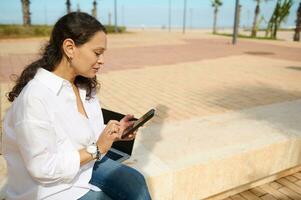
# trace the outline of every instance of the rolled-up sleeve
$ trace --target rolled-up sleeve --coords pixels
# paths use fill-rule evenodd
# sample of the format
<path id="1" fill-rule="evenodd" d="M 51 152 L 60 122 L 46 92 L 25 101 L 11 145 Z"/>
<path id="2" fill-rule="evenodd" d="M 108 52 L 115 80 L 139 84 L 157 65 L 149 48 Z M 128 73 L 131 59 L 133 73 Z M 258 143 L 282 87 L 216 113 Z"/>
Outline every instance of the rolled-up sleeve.
<path id="1" fill-rule="evenodd" d="M 42 103 L 38 100 L 31 100 L 29 104 L 22 111 L 22 115 L 25 116 L 23 120 L 17 122 L 14 126 L 17 138 L 18 147 L 24 161 L 27 169 L 33 178 L 40 183 L 44 185 L 56 183 L 70 183 L 76 176 L 80 169 L 80 158 L 78 150 L 71 148 L 67 148 L 62 151 L 58 149 L 57 142 L 58 138 L 54 128 L 47 116 L 47 113 Z"/>

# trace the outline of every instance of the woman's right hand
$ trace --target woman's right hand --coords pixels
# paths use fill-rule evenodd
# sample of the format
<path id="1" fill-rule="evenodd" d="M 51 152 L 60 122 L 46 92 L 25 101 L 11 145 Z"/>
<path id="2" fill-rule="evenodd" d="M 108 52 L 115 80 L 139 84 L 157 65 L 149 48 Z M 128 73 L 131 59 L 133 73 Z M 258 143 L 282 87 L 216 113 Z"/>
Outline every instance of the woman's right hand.
<path id="1" fill-rule="evenodd" d="M 120 139 L 122 134 L 120 130 L 120 122 L 115 120 L 110 120 L 107 124 L 107 125 L 99 137 L 97 141 L 97 145 L 101 154 L 103 154 L 107 153 L 110 149 L 114 141 Z"/>

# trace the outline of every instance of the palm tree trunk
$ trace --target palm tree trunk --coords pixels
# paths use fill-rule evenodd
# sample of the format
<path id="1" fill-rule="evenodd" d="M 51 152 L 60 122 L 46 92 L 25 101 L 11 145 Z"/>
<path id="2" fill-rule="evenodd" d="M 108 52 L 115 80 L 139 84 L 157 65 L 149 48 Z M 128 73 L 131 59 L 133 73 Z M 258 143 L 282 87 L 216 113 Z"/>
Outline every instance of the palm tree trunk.
<path id="1" fill-rule="evenodd" d="M 67 12 L 67 13 L 71 13 L 71 4 L 70 0 L 66 0 Z"/>
<path id="2" fill-rule="evenodd" d="M 218 9 L 216 6 L 214 10 L 214 15 L 213 28 L 213 34 L 214 34 L 218 31 L 216 30 L 217 18 Z"/>
<path id="3" fill-rule="evenodd" d="M 260 11 L 260 0 L 256 0 L 257 2 L 256 9 L 255 7 L 254 19 L 252 28 L 251 37 L 256 37 L 257 31 L 257 24 L 258 18 Z"/>
<path id="4" fill-rule="evenodd" d="M 23 20 L 23 24 L 24 26 L 28 26 L 31 25 L 30 12 L 29 3 L 30 5 L 30 0 L 21 0 L 22 6 Z"/>
<path id="5" fill-rule="evenodd" d="M 277 39 L 277 32 L 279 27 L 278 18 L 276 22 L 275 22 L 273 31 L 272 36 L 273 39 Z"/>
<path id="6" fill-rule="evenodd" d="M 294 37 L 294 41 L 300 41 L 300 37 L 301 25 L 301 4 L 300 2 L 299 7 L 297 11 L 297 14 L 296 25 Z"/>

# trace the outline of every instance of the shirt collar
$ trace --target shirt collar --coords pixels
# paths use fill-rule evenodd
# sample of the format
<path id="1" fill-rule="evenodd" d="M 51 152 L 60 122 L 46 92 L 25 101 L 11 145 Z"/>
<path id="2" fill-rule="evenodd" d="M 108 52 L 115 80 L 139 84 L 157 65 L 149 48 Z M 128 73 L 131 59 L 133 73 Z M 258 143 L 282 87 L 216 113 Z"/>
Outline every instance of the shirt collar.
<path id="1" fill-rule="evenodd" d="M 64 86 L 72 88 L 72 86 L 70 82 L 45 69 L 41 68 L 39 68 L 35 76 L 36 80 L 37 79 L 43 84 L 51 90 L 58 96 L 61 90 Z M 83 102 L 85 100 L 86 96 L 86 89 L 84 89 L 80 87 L 78 87 L 80 96 Z"/>
<path id="2" fill-rule="evenodd" d="M 71 88 L 71 83 L 68 81 L 60 77 L 49 71 L 42 68 L 39 68 L 35 76 L 35 79 L 37 79 L 51 90 L 57 95 L 58 95 L 62 87 L 62 86 L 67 85 L 65 86 L 69 85 Z"/>

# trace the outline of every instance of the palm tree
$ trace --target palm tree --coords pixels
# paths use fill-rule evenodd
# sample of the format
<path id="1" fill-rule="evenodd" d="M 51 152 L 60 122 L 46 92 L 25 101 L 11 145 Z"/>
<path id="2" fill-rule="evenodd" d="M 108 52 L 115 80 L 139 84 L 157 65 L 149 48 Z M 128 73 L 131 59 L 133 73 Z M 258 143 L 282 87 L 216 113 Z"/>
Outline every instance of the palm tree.
<path id="1" fill-rule="evenodd" d="M 256 37 L 257 31 L 257 22 L 260 11 L 260 2 L 261 2 L 260 0 L 256 0 L 256 4 L 254 16 L 253 27 L 252 25 L 251 37 Z"/>
<path id="2" fill-rule="evenodd" d="M 222 6 L 222 0 L 212 0 L 212 6 L 214 9 L 214 14 L 213 29 L 213 30 L 214 35 L 217 31 L 216 25 L 217 23 L 217 16 L 219 7 Z"/>
<path id="3" fill-rule="evenodd" d="M 24 26 L 28 26 L 31 25 L 31 20 L 30 16 L 31 12 L 30 14 L 30 9 L 29 4 L 30 6 L 30 0 L 21 0 L 22 6 L 23 20 L 23 24 Z"/>
<path id="4" fill-rule="evenodd" d="M 290 9 L 291 8 L 293 4 L 293 0 L 277 0 L 276 6 L 268 24 L 268 26 L 266 31 L 266 35 L 267 37 L 270 33 L 270 37 L 273 39 L 276 39 L 277 37 L 277 32 L 281 24 L 287 17 L 289 15 Z"/>
<path id="5" fill-rule="evenodd" d="M 254 19 L 252 27 L 251 36 L 252 37 L 256 37 L 258 26 L 259 22 L 258 24 L 258 19 L 260 12 L 260 4 L 262 0 L 254 0 L 256 1 L 256 5 L 254 15 Z M 269 0 L 265 0 L 266 3 Z"/>
<path id="6" fill-rule="evenodd" d="M 92 16 L 95 16 L 93 17 L 97 18 L 97 4 L 96 0 L 94 0 L 93 3 Z"/>
<path id="7" fill-rule="evenodd" d="M 70 0 L 66 0 L 67 12 L 67 13 L 71 13 L 71 4 Z"/>
<path id="8" fill-rule="evenodd" d="M 300 1 L 299 7 L 297 11 L 297 14 L 296 25 L 294 37 L 294 41 L 300 41 L 300 37 L 301 25 L 301 3 Z"/>

